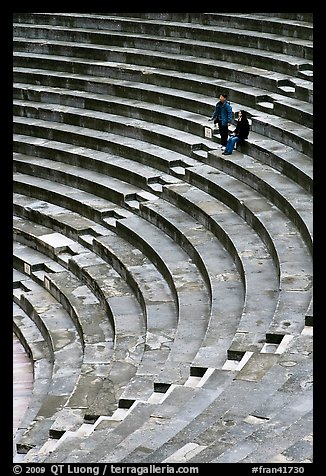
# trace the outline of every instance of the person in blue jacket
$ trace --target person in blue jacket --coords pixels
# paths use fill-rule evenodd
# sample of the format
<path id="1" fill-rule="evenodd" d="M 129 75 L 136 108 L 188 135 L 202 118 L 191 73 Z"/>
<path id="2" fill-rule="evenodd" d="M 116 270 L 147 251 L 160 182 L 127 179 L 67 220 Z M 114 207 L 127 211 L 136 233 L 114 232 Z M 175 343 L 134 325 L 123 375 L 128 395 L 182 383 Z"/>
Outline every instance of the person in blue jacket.
<path id="1" fill-rule="evenodd" d="M 225 150 L 221 153 L 224 155 L 231 155 L 236 143 L 240 141 L 243 141 L 248 138 L 250 127 L 246 111 L 240 110 L 238 114 L 238 118 L 236 127 L 232 134 L 229 138 L 226 145 Z"/>
<path id="2" fill-rule="evenodd" d="M 228 127 L 232 121 L 232 108 L 229 101 L 227 99 L 227 93 L 223 93 L 219 95 L 219 100 L 216 105 L 212 116 L 209 121 L 213 120 L 214 124 L 218 124 L 219 131 L 221 138 L 221 142 L 222 148 L 226 146 L 228 138 Z"/>

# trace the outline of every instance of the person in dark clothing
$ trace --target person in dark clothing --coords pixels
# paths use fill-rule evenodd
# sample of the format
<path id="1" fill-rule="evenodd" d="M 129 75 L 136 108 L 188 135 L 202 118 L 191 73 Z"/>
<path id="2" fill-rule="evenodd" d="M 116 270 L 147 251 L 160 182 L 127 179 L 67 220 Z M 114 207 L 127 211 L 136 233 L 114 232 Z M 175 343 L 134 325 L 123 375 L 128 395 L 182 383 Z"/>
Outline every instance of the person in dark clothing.
<path id="1" fill-rule="evenodd" d="M 246 111 L 240 109 L 238 116 L 237 124 L 235 130 L 233 131 L 233 135 L 230 136 L 227 142 L 225 149 L 222 153 L 224 155 L 231 155 L 235 146 L 239 141 L 243 141 L 248 138 L 249 134 L 250 127 Z"/>
<path id="2" fill-rule="evenodd" d="M 217 103 L 213 114 L 209 121 L 213 120 L 214 124 L 218 124 L 219 131 L 221 138 L 221 144 L 224 148 L 226 146 L 228 138 L 228 127 L 232 121 L 232 108 L 229 101 L 227 99 L 227 93 L 221 93 L 219 99 Z"/>

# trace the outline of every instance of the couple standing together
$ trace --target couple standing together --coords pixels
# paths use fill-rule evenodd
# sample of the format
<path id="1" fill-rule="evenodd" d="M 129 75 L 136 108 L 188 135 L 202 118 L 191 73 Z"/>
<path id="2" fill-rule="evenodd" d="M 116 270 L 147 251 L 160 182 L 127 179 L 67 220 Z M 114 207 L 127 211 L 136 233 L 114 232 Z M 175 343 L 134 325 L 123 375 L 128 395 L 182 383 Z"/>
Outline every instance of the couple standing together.
<path id="1" fill-rule="evenodd" d="M 246 111 L 240 109 L 238 116 L 237 124 L 233 134 L 229 138 L 228 131 L 228 127 L 232 122 L 232 108 L 229 101 L 227 99 L 227 93 L 222 93 L 219 98 L 219 102 L 217 102 L 213 115 L 209 120 L 214 120 L 214 124 L 218 124 L 221 140 L 221 145 L 225 148 L 222 154 L 225 155 L 231 155 L 236 143 L 244 140 L 248 138 L 250 128 Z"/>

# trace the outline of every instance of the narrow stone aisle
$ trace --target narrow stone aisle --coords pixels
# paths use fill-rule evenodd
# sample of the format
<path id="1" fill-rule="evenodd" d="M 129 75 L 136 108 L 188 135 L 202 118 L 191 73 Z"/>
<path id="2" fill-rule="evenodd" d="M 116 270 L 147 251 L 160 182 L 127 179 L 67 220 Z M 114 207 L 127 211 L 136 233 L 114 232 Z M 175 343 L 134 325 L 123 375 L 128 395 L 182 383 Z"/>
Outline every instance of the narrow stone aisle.
<path id="1" fill-rule="evenodd" d="M 32 363 L 27 354 L 24 348 L 14 333 L 13 335 L 13 435 L 15 436 L 16 432 L 28 406 L 31 397 L 33 385 L 33 368 Z"/>

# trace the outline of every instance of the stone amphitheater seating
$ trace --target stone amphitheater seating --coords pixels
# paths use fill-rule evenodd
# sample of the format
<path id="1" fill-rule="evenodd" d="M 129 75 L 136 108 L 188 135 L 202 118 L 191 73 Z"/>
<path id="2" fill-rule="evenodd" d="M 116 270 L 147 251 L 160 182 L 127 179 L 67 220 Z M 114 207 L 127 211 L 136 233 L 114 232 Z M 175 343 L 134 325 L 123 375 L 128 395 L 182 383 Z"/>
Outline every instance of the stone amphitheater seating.
<path id="1" fill-rule="evenodd" d="M 162 13 L 15 13 L 13 24 L 13 329 L 33 363 L 34 379 L 30 403 L 14 437 L 14 462 L 39 463 L 313 463 L 313 339 L 313 53 L 312 14 Z M 227 91 L 233 108 L 232 132 L 240 109 L 247 109 L 251 127 L 249 138 L 228 157 L 221 155 L 220 136 L 208 120 L 221 91 Z"/>

